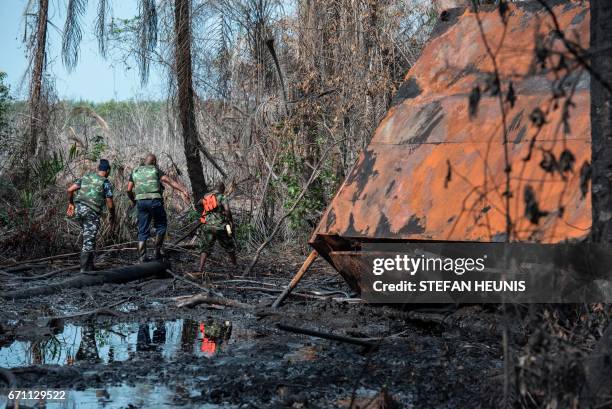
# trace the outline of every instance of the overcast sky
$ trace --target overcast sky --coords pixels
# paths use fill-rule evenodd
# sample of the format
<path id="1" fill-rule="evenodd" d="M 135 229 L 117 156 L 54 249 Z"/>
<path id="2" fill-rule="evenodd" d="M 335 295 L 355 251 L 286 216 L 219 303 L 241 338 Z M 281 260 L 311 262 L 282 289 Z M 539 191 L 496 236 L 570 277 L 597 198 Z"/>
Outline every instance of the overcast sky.
<path id="1" fill-rule="evenodd" d="M 50 0 L 49 20 L 53 23 L 48 25 L 48 71 L 55 82 L 55 86 L 58 96 L 62 99 L 101 101 L 135 99 L 161 99 L 165 94 L 166 82 L 160 71 L 152 67 L 149 81 L 146 87 L 141 86 L 137 68 L 127 70 L 123 64 L 105 60 L 98 54 L 97 42 L 93 33 L 94 21 L 97 4 L 97 0 L 89 0 L 87 12 L 82 21 L 83 34 L 78 65 L 71 73 L 67 72 L 61 61 L 61 31 L 64 26 L 67 0 Z M 12 95 L 20 100 L 27 96 L 28 85 L 23 79 L 28 63 L 25 47 L 22 42 L 24 31 L 24 9 L 28 0 L 0 0 L 0 71 L 7 72 L 7 81 L 11 88 Z M 137 0 L 115 0 L 111 1 L 113 17 L 130 18 L 137 14 Z"/>

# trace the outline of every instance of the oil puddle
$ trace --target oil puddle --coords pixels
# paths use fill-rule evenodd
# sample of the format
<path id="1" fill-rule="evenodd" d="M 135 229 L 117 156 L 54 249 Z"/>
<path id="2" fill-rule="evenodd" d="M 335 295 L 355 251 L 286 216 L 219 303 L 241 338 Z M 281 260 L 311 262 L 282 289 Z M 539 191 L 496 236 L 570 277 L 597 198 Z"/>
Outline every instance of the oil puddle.
<path id="1" fill-rule="evenodd" d="M 197 321 L 185 319 L 163 321 L 153 321 L 145 323 L 132 322 L 115 324 L 110 326 L 99 326 L 95 323 L 79 325 L 58 323 L 51 329 L 45 327 L 46 331 L 18 331 L 24 335 L 16 334 L 1 339 L 0 348 L 0 367 L 8 368 L 23 367 L 35 365 L 72 365 L 81 361 L 107 364 L 114 362 L 131 360 L 142 353 L 151 353 L 164 360 L 173 360 L 180 354 L 189 354 L 199 357 L 211 358 L 229 345 L 243 339 L 247 333 L 235 327 L 228 321 Z"/>
<path id="2" fill-rule="evenodd" d="M 204 409 L 229 408 L 234 407 L 226 405 L 221 406 L 207 403 L 199 403 L 201 394 L 198 390 L 181 387 L 170 388 L 162 385 L 138 384 L 133 386 L 125 385 L 87 389 L 80 391 L 71 390 L 66 392 L 62 400 L 23 400 L 15 401 L 0 397 L 0 408 L 25 406 L 30 407 L 43 407 L 47 409 L 64 409 L 68 408 L 91 409 L 104 408 L 108 409 L 131 408 L 144 408 L 161 409 L 181 407 Z"/>

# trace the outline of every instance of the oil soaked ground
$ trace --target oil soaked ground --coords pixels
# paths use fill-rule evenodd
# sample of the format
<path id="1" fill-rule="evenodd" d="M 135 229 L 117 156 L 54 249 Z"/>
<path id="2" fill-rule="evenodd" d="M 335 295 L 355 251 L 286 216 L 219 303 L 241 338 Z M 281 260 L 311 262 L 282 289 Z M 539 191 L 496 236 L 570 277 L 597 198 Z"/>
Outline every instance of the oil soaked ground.
<path id="1" fill-rule="evenodd" d="M 17 379 L 19 389 L 49 389 L 66 391 L 65 400 L 47 401 L 21 400 L 18 407 L 75 408 L 205 408 L 229 407 L 244 408 L 415 407 L 422 408 L 497 407 L 503 378 L 498 314 L 475 307 L 437 311 L 432 317 L 447 317 L 443 322 L 438 319 L 417 319 L 409 313 L 388 307 L 366 305 L 342 300 L 349 288 L 324 262 L 318 261 L 297 289 L 301 296 L 292 297 L 277 311 L 268 307 L 296 269 L 296 265 L 278 265 L 261 269 L 255 278 L 226 279 L 223 268 L 211 264 L 212 278 L 216 290 L 228 298 L 252 305 L 252 310 L 202 304 L 193 308 L 177 308 L 175 297 L 201 292 L 191 284 L 173 279 L 146 280 L 125 285 L 110 285 L 63 291 L 55 295 L 5 303 L 0 313 L 0 367 L 9 368 Z M 372 339 L 378 348 L 367 351 L 364 347 L 280 331 L 277 322 L 353 337 Z M 16 407 L 15 402 L 2 397 L 0 407 Z M 174 272 L 187 271 L 189 266 L 175 263 Z M 469 326 L 461 324 L 469 317 L 473 317 Z"/>

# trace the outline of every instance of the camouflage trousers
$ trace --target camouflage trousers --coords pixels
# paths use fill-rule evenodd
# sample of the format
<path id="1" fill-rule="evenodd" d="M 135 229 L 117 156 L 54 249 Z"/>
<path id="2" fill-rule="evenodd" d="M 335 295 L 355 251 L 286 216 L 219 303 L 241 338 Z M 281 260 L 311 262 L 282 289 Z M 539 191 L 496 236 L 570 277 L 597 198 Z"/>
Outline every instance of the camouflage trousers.
<path id="1" fill-rule="evenodd" d="M 199 252 L 209 255 L 212 252 L 215 242 L 218 241 L 222 248 L 229 253 L 235 253 L 235 243 L 233 237 L 228 234 L 225 228 L 202 225 L 198 231 L 198 235 L 199 243 L 198 248 Z"/>
<path id="2" fill-rule="evenodd" d="M 82 230 L 83 239 L 82 252 L 90 252 L 95 250 L 96 239 L 100 226 L 100 217 L 94 210 L 83 204 L 77 203 L 75 212 L 77 220 L 80 222 Z"/>

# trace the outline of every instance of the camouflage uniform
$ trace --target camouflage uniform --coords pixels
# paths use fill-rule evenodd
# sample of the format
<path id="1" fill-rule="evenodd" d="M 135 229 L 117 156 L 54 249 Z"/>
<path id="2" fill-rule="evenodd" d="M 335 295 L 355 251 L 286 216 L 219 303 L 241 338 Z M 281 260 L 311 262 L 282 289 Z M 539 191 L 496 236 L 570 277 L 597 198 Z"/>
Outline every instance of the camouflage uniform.
<path id="1" fill-rule="evenodd" d="M 75 214 L 81 225 L 83 238 L 83 242 L 81 252 L 90 252 L 95 250 L 96 239 L 100 224 L 100 215 L 87 206 L 80 203 L 76 203 L 75 208 Z"/>
<path id="2" fill-rule="evenodd" d="M 229 222 L 225 214 L 225 209 L 229 209 L 229 202 L 226 196 L 217 192 L 213 192 L 217 199 L 218 207 L 214 210 L 205 214 L 205 223 L 200 227 L 198 232 L 199 244 L 198 248 L 200 253 L 208 255 L 212 252 L 214 245 L 217 240 L 223 249 L 230 253 L 235 253 L 235 243 L 233 237 L 227 233 L 226 226 Z"/>
<path id="3" fill-rule="evenodd" d="M 141 165 L 133 170 L 129 180 L 134 183 L 134 192 L 136 200 L 153 199 L 162 199 L 163 187 L 160 179 L 165 175 L 156 165 Z"/>
<path id="4" fill-rule="evenodd" d="M 138 241 L 146 241 L 150 234 L 150 226 L 152 220 L 156 232 L 156 236 L 164 236 L 167 229 L 167 216 L 164 208 L 163 199 L 163 186 L 160 179 L 165 175 L 156 165 L 141 165 L 133 170 L 130 176 L 130 182 L 134 183 L 134 192 L 137 203 L 138 217 Z"/>
<path id="5" fill-rule="evenodd" d="M 96 238 L 100 225 L 100 216 L 105 205 L 105 199 L 113 197 L 112 186 L 109 180 L 95 173 L 88 173 L 81 178 L 76 180 L 74 183 L 79 186 L 75 199 L 75 214 L 81 225 L 83 237 L 82 253 L 95 251 Z"/>

